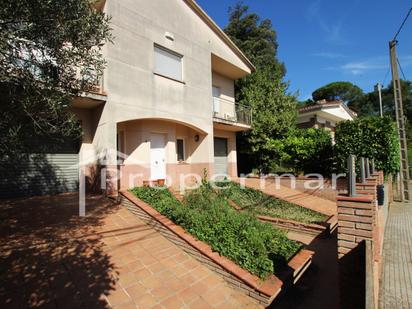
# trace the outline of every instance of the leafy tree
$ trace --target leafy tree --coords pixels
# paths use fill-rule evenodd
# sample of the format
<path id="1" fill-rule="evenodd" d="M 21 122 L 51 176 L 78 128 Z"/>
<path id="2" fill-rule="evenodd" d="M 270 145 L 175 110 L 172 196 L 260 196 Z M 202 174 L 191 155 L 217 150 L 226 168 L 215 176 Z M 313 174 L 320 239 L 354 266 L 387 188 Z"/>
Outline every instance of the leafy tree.
<path id="1" fill-rule="evenodd" d="M 270 168 L 270 164 L 274 157 L 275 153 L 270 145 L 271 140 L 281 137 L 295 123 L 296 111 L 296 98 L 287 93 L 288 85 L 283 79 L 285 72 L 285 66 L 277 60 L 277 47 L 276 34 L 269 19 L 261 21 L 258 15 L 253 13 L 248 13 L 248 7 L 240 3 L 229 9 L 229 23 L 224 30 L 255 65 L 257 69 L 255 73 L 237 81 L 235 85 L 237 101 L 242 104 L 251 106 L 253 113 L 252 131 L 237 136 L 240 156 L 240 164 L 247 162 L 244 170 L 249 172 L 253 167 L 257 168 L 262 172 L 267 172 Z"/>
<path id="2" fill-rule="evenodd" d="M 360 117 L 366 116 L 379 115 L 380 110 L 379 103 L 379 99 L 377 91 L 373 91 L 366 94 L 358 100 L 353 102 L 348 105 L 356 111 Z M 405 80 L 401 80 L 401 85 L 402 97 L 403 101 L 404 113 L 408 120 L 412 120 L 412 82 Z M 388 86 L 382 89 L 382 97 L 383 113 L 390 115 L 395 116 L 395 108 L 393 94 L 393 86 L 391 82 Z"/>
<path id="3" fill-rule="evenodd" d="M 300 108 L 301 107 L 306 106 L 310 106 L 316 104 L 316 102 L 311 99 L 309 99 L 302 101 L 298 102 Z"/>
<path id="4" fill-rule="evenodd" d="M 331 101 L 339 99 L 347 103 L 353 102 L 359 99 L 363 95 L 363 91 L 357 86 L 349 82 L 338 81 L 331 83 L 319 88 L 312 93 L 313 100 L 315 101 L 324 100 Z"/>
<path id="5" fill-rule="evenodd" d="M 101 55 L 101 47 L 111 39 L 108 16 L 94 8 L 89 0 L 56 0 L 52 1 L 34 0 L 22 0 L 8 1 L 0 0 L 0 112 L 2 116 L 0 120 L 0 156 L 10 156 L 17 153 L 34 151 L 38 152 L 42 149 L 33 149 L 33 145 L 40 146 L 39 139 L 46 140 L 51 144 L 62 139 L 79 137 L 81 131 L 77 122 L 68 109 L 73 97 L 90 88 L 102 71 L 105 63 Z"/>
<path id="6" fill-rule="evenodd" d="M 261 20 L 257 14 L 248 12 L 249 8 L 241 2 L 238 2 L 235 6 L 229 8 L 229 22 L 224 30 L 238 47 L 239 47 L 258 69 L 261 68 L 267 68 L 271 71 L 273 75 L 277 75 L 279 70 L 282 72 L 282 77 L 285 75 L 285 65 L 277 60 L 277 50 L 278 46 L 276 33 L 269 19 Z"/>
<path id="7" fill-rule="evenodd" d="M 406 124 L 408 141 L 408 148 L 409 166 L 412 166 L 412 91 L 412 82 L 407 80 L 401 80 L 400 84 L 402 94 L 404 114 L 407 120 Z M 366 94 L 363 97 L 349 105 L 353 109 L 357 112 L 359 117 L 366 117 L 374 115 L 379 115 L 380 111 L 379 103 L 379 99 L 377 91 L 373 91 Z M 382 96 L 383 114 L 391 117 L 395 120 L 395 106 L 393 92 L 393 84 L 391 83 L 382 89 Z"/>
<path id="8" fill-rule="evenodd" d="M 374 116 L 370 117 L 357 118 L 353 121 L 344 121 L 337 124 L 335 138 L 335 157 L 339 172 L 345 172 L 348 154 L 353 154 L 359 157 L 374 159 L 376 167 L 383 170 L 386 173 L 395 174 L 399 169 L 399 141 L 396 126 L 391 117 L 387 116 L 383 117 Z"/>
<path id="9" fill-rule="evenodd" d="M 292 167 L 296 174 L 302 173 L 319 173 L 325 175 L 329 175 L 332 170 L 333 162 L 333 149 L 331 136 L 329 132 L 322 128 L 317 129 L 313 128 L 305 129 L 300 129 L 292 128 L 284 137 L 284 138 L 273 141 L 272 147 L 278 151 L 280 160 L 279 165 L 286 165 Z"/>

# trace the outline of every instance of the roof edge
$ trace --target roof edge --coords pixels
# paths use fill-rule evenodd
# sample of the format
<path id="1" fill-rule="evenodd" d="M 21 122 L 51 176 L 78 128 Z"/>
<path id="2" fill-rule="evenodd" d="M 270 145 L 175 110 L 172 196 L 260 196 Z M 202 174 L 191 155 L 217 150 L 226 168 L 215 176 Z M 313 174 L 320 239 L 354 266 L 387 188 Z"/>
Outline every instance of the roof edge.
<path id="1" fill-rule="evenodd" d="M 324 108 L 328 108 L 340 106 L 353 118 L 357 118 L 357 113 L 349 108 L 347 105 L 342 102 L 329 102 L 331 103 L 317 104 L 301 107 L 298 109 L 298 113 L 301 114 L 312 112 L 317 110 L 321 110 Z"/>
<path id="2" fill-rule="evenodd" d="M 252 72 L 256 71 L 256 67 L 253 64 L 239 48 L 229 37 L 213 20 L 194 0 L 182 0 L 210 27 L 223 41 L 224 41 L 241 60 L 250 68 Z"/>

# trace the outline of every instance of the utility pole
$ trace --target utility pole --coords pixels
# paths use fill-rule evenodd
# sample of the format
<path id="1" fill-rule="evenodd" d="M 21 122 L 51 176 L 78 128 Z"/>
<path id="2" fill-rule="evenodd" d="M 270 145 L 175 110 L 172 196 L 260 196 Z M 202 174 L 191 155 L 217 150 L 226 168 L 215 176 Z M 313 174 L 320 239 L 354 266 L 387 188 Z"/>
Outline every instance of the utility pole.
<path id="1" fill-rule="evenodd" d="M 409 188 L 409 178 L 410 180 L 408 163 L 407 144 L 405 125 L 405 120 L 403 111 L 403 107 L 401 89 L 400 81 L 399 77 L 397 59 L 396 50 L 397 40 L 393 40 L 389 42 L 390 54 L 390 59 L 392 74 L 392 78 L 394 93 L 395 108 L 396 114 L 396 119 L 398 131 L 400 146 L 400 179 L 401 201 L 410 201 Z"/>
<path id="2" fill-rule="evenodd" d="M 378 92 L 379 97 L 380 111 L 380 117 L 383 117 L 382 99 L 382 93 L 381 95 L 382 85 L 379 83 L 378 82 L 375 86 L 375 90 L 379 91 Z"/>

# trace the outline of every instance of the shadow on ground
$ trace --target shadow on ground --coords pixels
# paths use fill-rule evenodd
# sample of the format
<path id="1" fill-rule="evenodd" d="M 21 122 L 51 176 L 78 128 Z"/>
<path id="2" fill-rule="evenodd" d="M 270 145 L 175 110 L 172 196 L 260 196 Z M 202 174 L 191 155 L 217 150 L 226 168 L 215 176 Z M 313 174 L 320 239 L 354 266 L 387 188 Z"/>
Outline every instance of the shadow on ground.
<path id="1" fill-rule="evenodd" d="M 319 237 L 307 242 L 307 249 L 311 250 L 315 252 L 312 264 L 295 286 L 288 289 L 286 293 L 280 297 L 271 304 L 270 308 L 283 309 L 289 308 L 293 309 L 300 308 L 308 309 L 317 308 L 338 308 L 339 299 L 338 298 L 338 273 L 337 254 L 336 231 L 335 234 L 325 238 Z M 298 235 L 297 240 L 306 241 L 299 239 Z"/>
<path id="2" fill-rule="evenodd" d="M 0 201 L 0 308 L 24 308 L 31 307 L 54 308 L 104 308 L 109 307 L 102 295 L 107 295 L 113 290 L 115 281 L 113 274 L 116 269 L 103 249 L 104 245 L 101 240 L 102 236 L 93 232 L 95 227 L 101 226 L 106 215 L 116 210 L 117 206 L 106 199 L 96 196 L 90 196 L 87 200 L 87 216 L 83 218 L 78 217 L 77 194 L 64 194 L 56 196 L 38 197 L 6 201 Z"/>

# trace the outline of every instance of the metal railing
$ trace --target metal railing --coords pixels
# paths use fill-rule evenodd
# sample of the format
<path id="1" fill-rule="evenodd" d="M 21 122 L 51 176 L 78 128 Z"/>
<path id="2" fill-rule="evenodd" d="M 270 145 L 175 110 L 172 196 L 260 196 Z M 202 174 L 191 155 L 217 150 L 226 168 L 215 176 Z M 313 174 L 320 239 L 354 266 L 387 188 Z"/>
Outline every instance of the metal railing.
<path id="1" fill-rule="evenodd" d="M 95 94 L 105 94 L 103 86 L 104 84 L 103 77 L 105 76 L 102 74 L 97 76 L 93 74 L 90 74 L 90 76 L 81 76 L 81 69 L 79 66 L 76 73 L 78 79 L 83 78 L 84 81 L 88 83 L 88 87 L 86 91 L 87 92 Z"/>
<path id="2" fill-rule="evenodd" d="M 224 99 L 216 97 L 212 97 L 213 111 L 213 116 L 214 118 L 235 123 L 239 123 L 249 125 L 251 125 L 252 121 L 252 114 L 251 107 L 243 105 Z"/>

